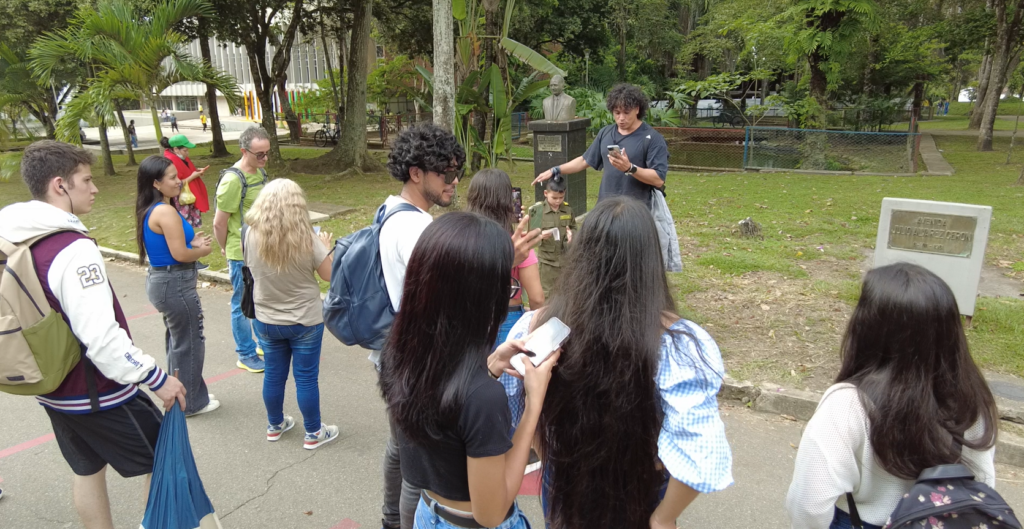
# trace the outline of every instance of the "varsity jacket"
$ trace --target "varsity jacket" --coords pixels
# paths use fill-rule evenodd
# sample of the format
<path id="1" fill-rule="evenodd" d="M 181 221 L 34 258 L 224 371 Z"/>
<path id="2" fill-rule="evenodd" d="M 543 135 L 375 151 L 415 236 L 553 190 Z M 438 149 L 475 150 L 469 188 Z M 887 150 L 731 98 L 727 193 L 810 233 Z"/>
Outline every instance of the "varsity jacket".
<path id="1" fill-rule="evenodd" d="M 167 375 L 152 359 L 133 344 L 124 315 L 107 277 L 104 261 L 95 242 L 81 233 L 63 232 L 48 237 L 33 245 L 32 252 L 38 277 L 51 307 L 63 317 L 82 346 L 83 357 L 87 357 L 95 367 L 95 379 L 99 410 L 112 409 L 133 399 L 138 393 L 137 384 L 144 383 L 157 391 L 166 381 Z M 14 242 L 20 242 L 56 229 L 88 231 L 77 216 L 40 201 L 13 204 L 0 210 L 0 236 Z M 90 401 L 87 363 L 81 360 L 54 392 L 36 398 L 42 405 L 60 412 L 82 414 L 95 411 Z"/>

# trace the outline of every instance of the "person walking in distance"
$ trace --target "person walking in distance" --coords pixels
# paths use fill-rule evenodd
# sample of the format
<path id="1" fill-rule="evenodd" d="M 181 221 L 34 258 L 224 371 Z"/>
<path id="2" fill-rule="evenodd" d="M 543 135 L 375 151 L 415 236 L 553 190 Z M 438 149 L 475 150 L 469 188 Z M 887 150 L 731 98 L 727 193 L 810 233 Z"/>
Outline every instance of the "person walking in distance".
<path id="1" fill-rule="evenodd" d="M 312 450 L 338 438 L 339 427 L 321 422 L 318 379 L 324 327 L 323 304 L 314 272 L 326 281 L 331 281 L 333 238 L 327 231 L 316 233 L 310 223 L 305 196 L 298 184 L 288 179 L 277 179 L 266 185 L 248 213 L 242 235 L 242 246 L 245 262 L 251 271 L 254 283 L 253 299 L 255 307 L 254 331 L 263 349 L 266 369 L 263 386 L 263 398 L 268 417 L 267 441 L 275 442 L 296 424 L 294 418 L 283 414 L 284 394 L 290 366 L 294 369 L 296 396 L 304 424 L 304 449 Z"/>
<path id="2" fill-rule="evenodd" d="M 241 159 L 232 166 L 222 172 L 216 193 L 217 211 L 214 218 L 214 234 L 222 253 L 228 261 L 230 278 L 232 283 L 231 313 L 232 331 L 238 357 L 237 366 L 250 372 L 259 373 L 264 371 L 263 350 L 259 349 L 253 338 L 251 321 L 242 314 L 241 305 L 244 288 L 242 273 L 244 262 L 240 233 L 245 214 L 259 195 L 267 180 L 267 174 L 264 168 L 268 161 L 270 146 L 269 136 L 262 127 L 252 126 L 243 131 L 239 138 Z"/>
<path id="3" fill-rule="evenodd" d="M 170 115 L 170 119 L 171 131 L 174 133 L 179 133 L 178 125 L 176 115 L 172 114 Z"/>
<path id="4" fill-rule="evenodd" d="M 203 129 L 204 134 L 207 130 L 207 118 L 205 114 L 201 112 L 200 115 L 200 119 Z"/>
<path id="5" fill-rule="evenodd" d="M 135 125 L 135 121 L 131 119 L 128 127 L 128 131 L 130 138 L 131 143 L 133 148 L 138 148 L 138 143 Z"/>
<path id="6" fill-rule="evenodd" d="M 37 398 L 50 419 L 60 451 L 73 472 L 73 502 L 85 529 L 114 529 L 106 483 L 106 468 L 111 466 L 123 477 L 147 476 L 141 485 L 147 491 L 162 417 L 160 410 L 138 386 L 145 383 L 162 402 L 165 410 L 176 404 L 186 408 L 186 391 L 181 383 L 158 366 L 153 358 L 134 346 L 126 319 L 107 276 L 104 259 L 78 216 L 89 213 L 98 192 L 91 175 L 92 155 L 80 148 L 44 139 L 25 148 L 21 163 L 21 174 L 34 200 L 13 204 L 0 210 L 0 237 L 16 243 L 58 231 L 33 244 L 30 251 L 49 306 L 63 318 L 81 345 L 81 359 L 55 391 Z"/>
<path id="7" fill-rule="evenodd" d="M 178 178 L 176 166 L 165 157 L 155 155 L 147 158 L 140 164 L 137 177 L 136 232 L 140 266 L 146 266 L 148 257 L 149 268 L 146 280 L 147 295 L 154 307 L 161 312 L 166 330 L 165 341 L 169 369 L 177 371 L 189 394 L 186 416 L 198 415 L 216 410 L 221 404 L 209 395 L 203 376 L 206 349 L 203 328 L 204 315 L 197 289 L 197 260 L 211 253 L 211 240 L 201 232 L 197 232 L 170 203 L 179 194 L 183 186 Z"/>

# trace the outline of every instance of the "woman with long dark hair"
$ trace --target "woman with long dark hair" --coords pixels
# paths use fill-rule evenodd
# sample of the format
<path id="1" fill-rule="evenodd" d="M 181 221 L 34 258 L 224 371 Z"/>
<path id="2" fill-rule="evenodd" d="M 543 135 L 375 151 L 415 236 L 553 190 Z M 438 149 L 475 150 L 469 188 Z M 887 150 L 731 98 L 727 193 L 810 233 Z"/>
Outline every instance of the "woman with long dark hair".
<path id="1" fill-rule="evenodd" d="M 871 270 L 864 278 L 861 295 L 841 343 L 842 365 L 835 384 L 827 390 L 803 434 L 786 503 L 795 529 L 851 528 L 846 493 L 852 493 L 864 529 L 880 528 L 924 469 L 941 464 L 966 463 L 976 474 L 976 480 L 995 486 L 994 453 L 999 416 L 992 393 L 969 352 L 956 300 L 948 285 L 934 273 L 914 264 L 899 263 Z"/>
<path id="2" fill-rule="evenodd" d="M 558 369 L 553 376 L 538 427 L 538 447 L 544 470 L 543 497 L 547 519 L 552 529 L 625 528 L 675 528 L 675 520 L 699 494 L 722 490 L 732 484 L 731 455 L 716 402 L 724 371 L 718 346 L 705 330 L 677 315 L 665 273 L 652 214 L 643 203 L 625 196 L 604 199 L 591 211 L 574 238 L 561 277 L 560 293 L 542 311 L 526 313 L 508 335 L 510 339 L 519 339 L 554 317 L 571 328 Z M 509 393 L 513 415 L 518 415 L 519 391 Z"/>
<path id="3" fill-rule="evenodd" d="M 504 170 L 492 168 L 482 170 L 475 174 L 470 182 L 467 197 L 467 211 L 477 213 L 493 220 L 506 229 L 510 237 L 518 222 L 510 177 Z M 525 289 L 532 310 L 536 310 L 543 306 L 545 299 L 539 272 L 539 261 L 534 250 L 530 249 L 526 260 L 511 268 L 511 282 L 514 291 L 508 302 L 508 311 L 497 337 L 497 344 L 503 343 L 512 327 L 525 312 L 522 293 Z"/>
<path id="4" fill-rule="evenodd" d="M 401 307 L 381 356 L 380 386 L 400 444 L 402 476 L 409 484 L 422 490 L 414 527 L 419 528 L 529 528 L 529 524 L 514 502 L 522 481 L 547 384 L 559 353 L 554 354 L 537 368 L 526 361 L 525 381 L 526 393 L 525 412 L 513 438 L 509 439 L 510 419 L 503 387 L 494 379 L 508 367 L 508 358 L 522 350 L 522 341 L 507 342 L 491 353 L 497 332 L 506 315 L 511 289 L 508 275 L 513 263 L 513 245 L 505 227 L 474 213 L 456 212 L 444 215 L 426 228 L 413 251 L 406 272 Z"/>
<path id="5" fill-rule="evenodd" d="M 185 415 L 196 415 L 216 410 L 221 404 L 209 394 L 202 375 L 205 358 L 205 339 L 203 333 L 203 311 L 197 291 L 197 260 L 211 252 L 211 239 L 201 232 L 197 233 L 181 214 L 170 205 L 171 200 L 179 194 L 182 186 L 175 167 L 169 159 L 155 155 L 146 158 L 139 166 L 137 181 L 136 224 L 136 240 L 139 251 L 139 265 L 146 266 L 148 256 L 149 268 L 146 281 L 147 296 L 154 307 L 162 313 L 166 331 L 165 337 L 167 360 L 170 373 L 178 372 L 178 376 L 190 397 L 186 404 Z"/>

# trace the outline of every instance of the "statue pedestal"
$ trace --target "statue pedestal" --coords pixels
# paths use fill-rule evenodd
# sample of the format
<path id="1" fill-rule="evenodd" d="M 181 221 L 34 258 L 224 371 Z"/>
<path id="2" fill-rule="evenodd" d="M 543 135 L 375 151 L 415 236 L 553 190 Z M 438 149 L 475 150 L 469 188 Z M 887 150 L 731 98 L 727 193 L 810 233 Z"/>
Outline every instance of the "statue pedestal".
<path id="1" fill-rule="evenodd" d="M 589 146 L 587 142 L 587 129 L 591 121 L 588 117 L 566 121 L 550 121 L 544 120 L 528 122 L 528 129 L 533 132 L 534 162 L 534 176 L 538 175 L 554 166 L 563 164 L 582 155 Z M 573 209 L 573 213 L 578 216 L 587 212 L 587 187 L 586 168 L 585 170 L 572 174 L 565 174 L 567 185 L 566 200 Z M 543 201 L 543 183 L 535 186 L 535 196 L 537 201 Z"/>

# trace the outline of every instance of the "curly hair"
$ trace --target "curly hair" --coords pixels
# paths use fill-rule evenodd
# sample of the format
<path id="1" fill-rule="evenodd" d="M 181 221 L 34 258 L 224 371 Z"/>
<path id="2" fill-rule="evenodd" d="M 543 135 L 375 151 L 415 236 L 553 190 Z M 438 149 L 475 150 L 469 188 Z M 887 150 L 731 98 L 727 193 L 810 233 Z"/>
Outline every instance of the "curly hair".
<path id="1" fill-rule="evenodd" d="M 250 209 L 245 216 L 245 221 L 258 236 L 256 250 L 259 257 L 277 272 L 282 272 L 291 266 L 299 266 L 310 261 L 313 254 L 312 227 L 307 210 L 305 194 L 299 185 L 292 180 L 279 178 L 271 181 L 264 187 Z"/>
<path id="2" fill-rule="evenodd" d="M 442 172 L 450 166 L 453 157 L 456 161 L 456 168 L 461 169 L 466 159 L 466 153 L 453 134 L 432 123 L 426 123 L 402 131 L 392 145 L 392 149 L 388 157 L 387 168 L 392 177 L 404 183 L 410 179 L 409 171 L 414 166 L 426 171 Z"/>
<path id="3" fill-rule="evenodd" d="M 649 103 L 648 99 L 639 87 L 628 84 L 618 84 L 606 95 L 606 107 L 609 112 L 613 112 L 616 110 L 630 110 L 635 108 L 639 110 L 638 115 L 638 120 L 644 120 L 648 109 Z"/>

